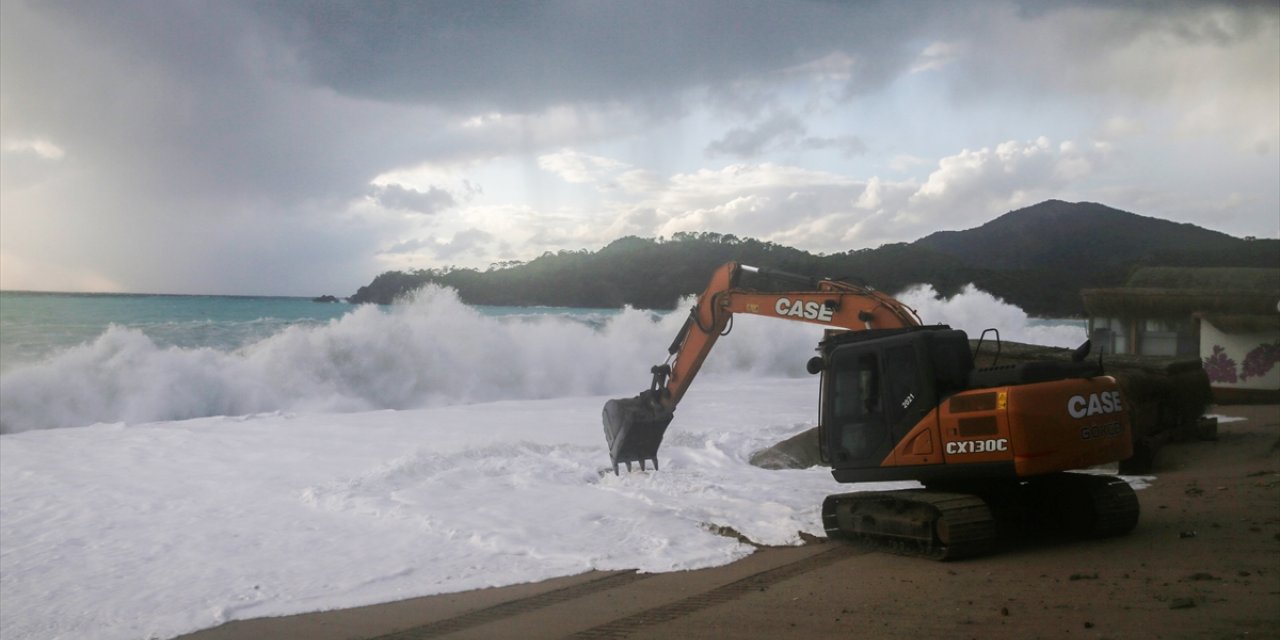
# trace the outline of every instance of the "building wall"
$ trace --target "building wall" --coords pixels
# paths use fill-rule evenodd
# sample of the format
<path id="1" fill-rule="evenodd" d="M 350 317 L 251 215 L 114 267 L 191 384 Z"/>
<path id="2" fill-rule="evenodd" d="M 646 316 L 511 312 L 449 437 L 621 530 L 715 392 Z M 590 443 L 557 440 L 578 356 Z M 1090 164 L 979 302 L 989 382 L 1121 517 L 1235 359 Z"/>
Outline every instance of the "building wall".
<path id="1" fill-rule="evenodd" d="M 1089 317 L 1089 335 L 1097 352 L 1109 354 L 1127 354 L 1132 353 L 1131 346 L 1133 342 L 1130 336 L 1132 332 L 1132 323 L 1117 317 Z"/>
<path id="2" fill-rule="evenodd" d="M 1101 349 L 1104 353 L 1127 354 L 1168 357 L 1195 357 L 1199 349 L 1195 323 L 1188 317 L 1137 318 L 1129 317 L 1091 317 L 1089 325 L 1091 338 L 1096 348 Z"/>
<path id="3" fill-rule="evenodd" d="M 1200 356 L 1212 387 L 1245 390 L 1280 390 L 1280 332 L 1264 333 L 1229 334 L 1219 329 L 1206 320 L 1202 320 L 1200 327 Z"/>

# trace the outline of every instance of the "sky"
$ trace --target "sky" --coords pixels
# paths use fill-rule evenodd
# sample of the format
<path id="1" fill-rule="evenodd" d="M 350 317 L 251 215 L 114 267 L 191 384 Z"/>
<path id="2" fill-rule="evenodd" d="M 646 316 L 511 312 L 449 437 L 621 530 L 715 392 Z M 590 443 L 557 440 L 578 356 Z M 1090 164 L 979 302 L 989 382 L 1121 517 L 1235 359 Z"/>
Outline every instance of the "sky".
<path id="1" fill-rule="evenodd" d="M 425 2 L 399 3 L 188 1 L 105 2 L 0 0 L 0 289 L 283 295 L 348 295 L 384 270 L 453 266 L 480 267 L 565 250 L 595 250 L 622 236 L 667 237 L 686 231 L 729 233 L 827 253 L 912 241 L 936 231 L 973 228 L 1006 212 L 1050 198 L 1091 202 L 1243 236 L 1280 237 L 1280 2 L 1263 2 L 765 2 Z"/>

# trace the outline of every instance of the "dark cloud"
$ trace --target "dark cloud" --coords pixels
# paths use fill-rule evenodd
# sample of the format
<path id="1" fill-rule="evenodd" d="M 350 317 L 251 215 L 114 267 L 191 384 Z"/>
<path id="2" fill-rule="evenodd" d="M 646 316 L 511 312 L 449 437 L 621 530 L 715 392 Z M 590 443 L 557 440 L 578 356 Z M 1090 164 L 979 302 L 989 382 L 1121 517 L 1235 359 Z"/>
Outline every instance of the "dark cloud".
<path id="1" fill-rule="evenodd" d="M 993 3 L 982 11 L 985 24 L 968 29 L 947 29 L 946 34 L 969 50 L 951 66 L 953 95 L 967 103 L 1016 100 L 1028 104 L 1093 99 L 1097 109 L 1130 107 L 1135 99 L 1152 101 L 1185 100 L 1180 91 L 1210 80 L 1205 73 L 1221 77 L 1274 73 L 1276 59 L 1274 50 L 1265 53 L 1257 69 L 1247 54 L 1233 61 L 1244 68 L 1197 69 L 1194 62 L 1244 43 L 1255 45 L 1260 38 L 1274 37 L 1280 5 L 1275 2 L 1251 2 L 1186 0 L 1138 2 L 1096 0 L 1078 3 L 1027 0 L 1013 4 Z"/>
<path id="2" fill-rule="evenodd" d="M 68 155 L 119 182 L 134 185 L 140 192 L 292 203 L 298 200 L 348 196 L 363 189 L 373 170 L 367 163 L 395 162 L 398 145 L 392 143 L 398 119 L 392 110 L 354 104 L 287 82 L 286 55 L 255 17 L 232 3 L 115 4 L 90 2 L 28 5 L 6 2 L 2 79 L 6 99 L 4 129 L 47 136 L 67 146 Z"/>
<path id="3" fill-rule="evenodd" d="M 377 203 L 386 208 L 404 210 L 430 215 L 455 206 L 457 202 L 449 192 L 433 186 L 424 192 L 394 184 L 374 188 L 372 195 Z"/>
<path id="4" fill-rule="evenodd" d="M 460 175 L 463 187 L 369 187 L 379 175 L 426 165 L 478 167 L 495 158 L 524 162 L 561 149 L 589 152 L 591 143 L 633 140 L 640 149 L 655 129 L 687 127 L 692 147 L 719 156 L 758 159 L 772 152 L 837 151 L 847 156 L 866 153 L 868 144 L 848 131 L 820 131 L 788 92 L 807 94 L 821 77 L 823 95 L 811 98 L 820 112 L 868 99 L 921 68 L 920 53 L 936 43 L 955 44 L 925 66 L 931 82 L 948 83 L 957 104 L 977 102 L 994 111 L 1036 103 L 1099 113 L 1138 95 L 1158 105 L 1179 105 L 1209 77 L 1220 99 L 1184 125 L 1195 132 L 1269 117 L 1240 143 L 1274 159 L 1275 46 L 1252 58 L 1211 56 L 1274 34 L 1278 7 L 1270 3 L 1195 3 L 877 2 L 656 0 L 642 3 L 551 2 L 337 2 L 3 0 L 0 4 L 0 126 L 5 146 L 0 251 L 35 266 L 40 261 L 104 273 L 130 290 L 288 292 L 261 288 L 272 282 L 308 293 L 334 279 L 351 290 L 380 268 L 377 248 L 421 231 L 400 217 L 352 212 L 351 204 L 373 198 L 385 207 L 429 214 L 433 223 L 460 210 L 480 188 Z M 448 259 L 507 241 L 474 228 L 446 241 L 412 248 Z M 647 173 L 680 152 L 657 147 L 621 161 Z M 45 141 L 64 153 L 53 159 L 7 145 Z M 719 118 L 720 137 L 708 144 L 703 134 L 704 117 Z M 563 226 L 542 211 L 533 211 L 531 225 Z M 904 152 L 936 158 L 956 149 Z M 1255 86 L 1257 93 L 1231 97 L 1236 86 Z M 538 170 L 524 192 L 538 194 Z M 633 188 L 663 182 L 630 178 Z M 988 145 L 1014 134 L 996 133 Z M 552 238 L 521 229 L 536 240 Z"/>
<path id="5" fill-rule="evenodd" d="M 899 3 L 875 2 L 850 5 L 829 2 L 743 3 L 721 0 L 658 0 L 641 3 L 544 2 L 540 3 L 474 2 L 462 1 L 402 3 L 294 2 L 256 3 L 252 5 L 291 43 L 311 80 L 350 95 L 403 102 L 465 105 L 527 111 L 565 102 L 630 100 L 704 84 L 713 85 L 809 62 L 834 50 L 858 49 L 866 65 L 859 82 L 875 83 L 893 75 L 873 70 L 907 64 L 913 44 L 902 36 L 929 19 L 926 7 L 902 8 Z"/>
<path id="6" fill-rule="evenodd" d="M 756 158 L 771 151 L 802 150 L 818 151 L 833 150 L 847 156 L 861 155 L 867 151 L 867 145 L 860 137 L 852 135 L 825 137 L 806 135 L 809 129 L 800 118 L 790 113 L 778 112 L 750 127 L 737 127 L 730 130 L 722 137 L 710 143 L 705 150 L 708 155 L 724 155 L 742 158 Z"/>
<path id="7" fill-rule="evenodd" d="M 759 155 L 771 146 L 792 142 L 803 136 L 806 131 L 805 125 L 795 115 L 778 113 L 752 127 L 748 128 L 743 127 L 731 129 L 720 139 L 712 142 L 706 149 L 709 154 L 728 155 L 742 157 L 754 157 Z"/>
<path id="8" fill-rule="evenodd" d="M 39 163 L 43 205 L 27 207 L 11 197 L 5 211 L 4 252 L 34 264 L 60 264 L 95 270 L 132 291 L 305 293 L 332 286 L 353 287 L 375 270 L 371 226 L 357 233 L 339 232 L 348 202 L 366 193 L 370 179 L 389 168 L 421 159 L 420 142 L 403 135 L 417 123 L 404 108 L 353 100 L 302 82 L 290 65 L 288 52 L 258 16 L 233 3 L 6 3 L 0 4 L 0 121 L 6 145 L 13 139 L 45 139 L 65 150 L 59 161 Z M 16 182 L 6 175 L 7 196 Z M 24 185 L 30 158 L 22 162 Z M 249 245 L 262 254 L 243 255 Z M 5 152 L 5 174 L 13 153 Z"/>

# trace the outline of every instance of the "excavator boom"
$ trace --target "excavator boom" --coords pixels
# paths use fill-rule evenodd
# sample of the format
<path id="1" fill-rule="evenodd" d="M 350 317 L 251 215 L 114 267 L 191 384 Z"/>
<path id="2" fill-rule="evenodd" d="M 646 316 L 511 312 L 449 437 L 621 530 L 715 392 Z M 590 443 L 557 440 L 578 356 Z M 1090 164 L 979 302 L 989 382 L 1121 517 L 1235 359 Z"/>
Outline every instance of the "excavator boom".
<path id="1" fill-rule="evenodd" d="M 675 410 L 719 337 L 729 328 L 734 314 L 743 313 L 816 324 L 836 330 L 895 328 L 918 326 L 922 323 L 914 311 L 895 299 L 869 287 L 835 279 L 819 279 L 728 262 L 716 270 L 669 349 L 667 361 L 650 369 L 653 376 L 650 388 L 634 397 L 607 401 L 603 413 L 604 427 L 615 472 L 620 464 L 640 463 L 642 469 L 650 459 L 657 468 L 656 453 Z M 739 281 L 743 273 L 755 273 L 774 281 L 802 287 L 792 291 L 763 292 L 740 287 Z"/>

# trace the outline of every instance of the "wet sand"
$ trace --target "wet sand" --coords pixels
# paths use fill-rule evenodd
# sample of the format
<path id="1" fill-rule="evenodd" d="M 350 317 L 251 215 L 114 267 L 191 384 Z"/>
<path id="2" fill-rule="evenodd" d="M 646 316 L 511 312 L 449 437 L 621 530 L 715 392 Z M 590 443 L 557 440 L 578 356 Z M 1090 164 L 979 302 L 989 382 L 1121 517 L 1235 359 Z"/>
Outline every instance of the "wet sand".
<path id="1" fill-rule="evenodd" d="M 1138 493 L 1143 516 L 1129 536 L 1097 541 L 1023 539 L 994 556 L 944 563 L 869 551 L 818 539 L 799 547 L 763 548 L 742 561 L 714 569 L 663 574 L 593 573 L 516 586 L 419 598 L 367 607 L 234 622 L 182 637 L 186 640 L 270 639 L 293 640 L 464 638 L 470 639 L 607 638 L 917 638 L 935 635 L 957 638 L 1280 638 L 1280 405 L 1214 407 L 1211 413 L 1248 419 L 1220 425 L 1218 440 L 1168 444 L 1157 453 L 1154 484 Z"/>

